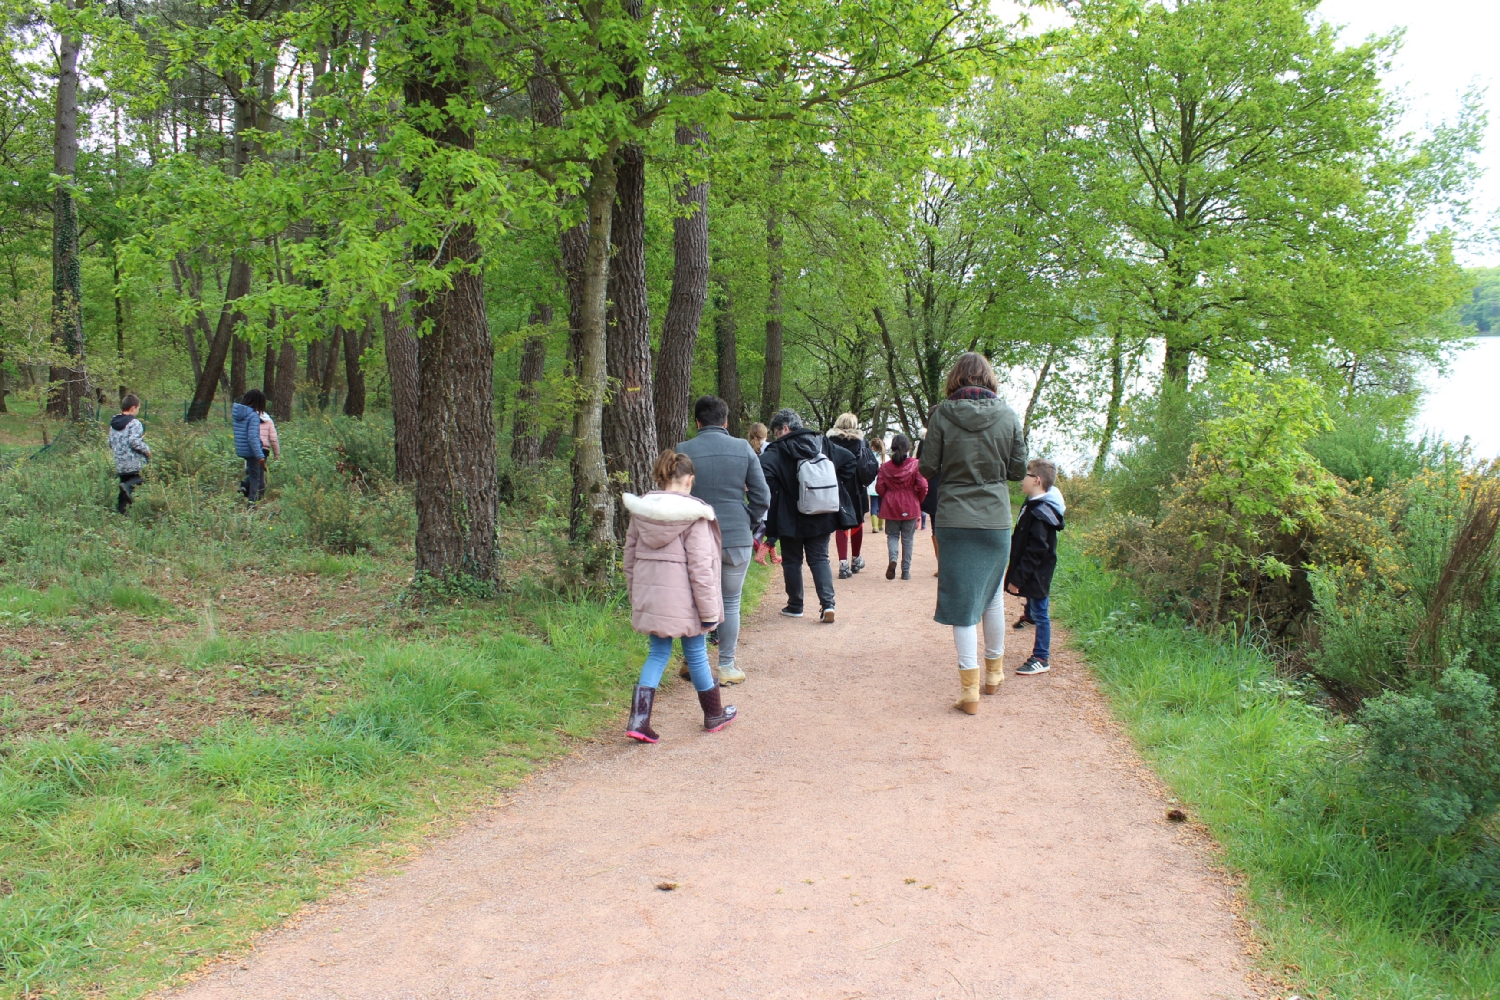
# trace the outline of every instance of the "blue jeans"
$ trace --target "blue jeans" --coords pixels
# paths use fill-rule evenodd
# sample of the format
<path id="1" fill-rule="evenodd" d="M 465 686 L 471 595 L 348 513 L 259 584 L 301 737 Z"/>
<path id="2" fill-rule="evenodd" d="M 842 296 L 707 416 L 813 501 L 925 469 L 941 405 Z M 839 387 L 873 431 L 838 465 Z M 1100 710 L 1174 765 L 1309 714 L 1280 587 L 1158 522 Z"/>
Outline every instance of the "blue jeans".
<path id="1" fill-rule="evenodd" d="M 1050 651 L 1050 636 L 1051 632 L 1049 612 L 1049 597 L 1045 597 L 1038 599 L 1028 599 L 1028 610 L 1035 626 L 1035 637 L 1032 655 L 1038 659 L 1045 661 L 1049 659 Z"/>
<path id="2" fill-rule="evenodd" d="M 724 606 L 724 619 L 718 629 L 719 663 L 721 667 L 734 665 L 741 622 L 741 605 L 745 580 L 752 552 L 751 548 L 734 548 L 722 550 L 721 590 Z"/>
<path id="3" fill-rule="evenodd" d="M 702 692 L 713 689 L 715 685 L 707 655 L 705 636 L 701 635 L 680 638 L 682 650 L 688 665 L 695 690 Z M 674 639 L 650 634 L 648 656 L 642 668 L 639 681 L 640 686 L 654 688 L 659 687 L 662 675 L 670 659 Z"/>

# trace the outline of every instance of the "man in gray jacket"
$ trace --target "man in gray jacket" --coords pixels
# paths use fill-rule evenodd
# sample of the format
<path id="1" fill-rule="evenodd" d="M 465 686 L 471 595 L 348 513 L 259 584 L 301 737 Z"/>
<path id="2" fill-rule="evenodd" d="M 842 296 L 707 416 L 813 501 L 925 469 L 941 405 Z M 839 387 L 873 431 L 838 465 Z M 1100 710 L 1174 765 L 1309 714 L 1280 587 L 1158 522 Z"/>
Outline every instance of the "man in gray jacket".
<path id="1" fill-rule="evenodd" d="M 728 404 L 716 396 L 703 396 L 695 403 L 696 437 L 677 446 L 677 451 L 692 458 L 696 472 L 692 495 L 714 506 L 721 532 L 722 558 L 721 583 L 725 618 L 718 630 L 718 667 L 720 683 L 728 685 L 745 681 L 745 675 L 735 664 L 742 592 L 753 549 L 753 531 L 767 512 L 770 496 L 759 459 L 747 441 L 732 436 L 727 432 Z"/>

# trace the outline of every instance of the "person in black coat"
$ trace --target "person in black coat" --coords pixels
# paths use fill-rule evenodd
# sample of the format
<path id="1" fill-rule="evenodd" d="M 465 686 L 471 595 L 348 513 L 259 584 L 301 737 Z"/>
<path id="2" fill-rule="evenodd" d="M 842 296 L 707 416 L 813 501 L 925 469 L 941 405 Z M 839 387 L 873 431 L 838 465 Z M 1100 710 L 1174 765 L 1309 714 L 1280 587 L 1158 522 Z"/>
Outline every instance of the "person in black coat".
<path id="1" fill-rule="evenodd" d="M 936 531 L 936 514 L 941 477 L 935 475 L 927 479 L 928 491 L 921 504 L 924 525 L 929 521 L 933 526 L 932 539 L 935 559 L 939 557 L 939 549 Z M 924 439 L 918 442 L 916 455 L 920 460 L 925 444 L 925 431 Z M 933 576 L 938 576 L 938 570 L 935 568 Z M 927 421 L 931 423 L 931 413 Z"/>
<path id="2" fill-rule="evenodd" d="M 849 451 L 856 457 L 852 478 L 840 481 L 841 493 L 848 492 L 854 520 L 851 525 L 846 521 L 835 534 L 840 564 L 839 579 L 847 579 L 865 567 L 861 552 L 864 519 L 869 511 L 869 495 L 867 489 L 879 473 L 879 462 L 860 430 L 857 415 L 847 412 L 840 415 L 828 433 L 829 440 Z"/>
<path id="3" fill-rule="evenodd" d="M 1051 461 L 1036 459 L 1029 462 L 1021 488 L 1027 498 L 1015 526 L 1005 586 L 1007 593 L 1027 598 L 1029 615 L 1035 626 L 1036 632 L 1032 655 L 1017 671 L 1017 675 L 1030 676 L 1049 671 L 1050 641 L 1049 593 L 1057 561 L 1057 535 L 1066 526 L 1060 498 L 1053 490 L 1057 468 Z"/>
<path id="4" fill-rule="evenodd" d="M 781 613 L 790 617 L 804 616 L 803 561 L 809 566 L 820 603 L 820 620 L 828 624 L 834 621 L 835 592 L 829 558 L 829 539 L 833 531 L 856 524 L 854 502 L 844 485 L 856 479 L 856 457 L 820 433 L 803 427 L 800 415 L 790 409 L 780 409 L 772 416 L 769 427 L 771 439 L 759 456 L 771 496 L 765 536 L 780 539 L 784 580 L 788 601 Z M 799 510 L 799 464 L 822 454 L 832 462 L 839 485 L 839 511 L 809 515 Z"/>

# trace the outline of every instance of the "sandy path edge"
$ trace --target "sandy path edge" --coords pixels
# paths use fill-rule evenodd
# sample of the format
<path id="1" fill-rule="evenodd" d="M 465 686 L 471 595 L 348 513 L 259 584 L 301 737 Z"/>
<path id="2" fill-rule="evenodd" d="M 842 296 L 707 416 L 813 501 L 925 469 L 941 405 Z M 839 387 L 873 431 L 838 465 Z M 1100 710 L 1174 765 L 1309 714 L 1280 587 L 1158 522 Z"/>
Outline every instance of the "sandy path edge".
<path id="1" fill-rule="evenodd" d="M 1129 746 L 1080 659 L 1058 647 L 1048 676 L 1009 679 L 973 718 L 951 710 L 957 686 L 949 630 L 933 623 L 930 545 L 919 535 L 912 582 L 884 580 L 884 535 L 866 538 L 867 571 L 839 584 L 838 624 L 782 618 L 778 580 L 747 623 L 740 660 L 752 680 L 726 692 L 743 717 L 721 735 L 702 734 L 692 691 L 681 683 L 663 692 L 657 747 L 637 746 L 612 733 L 539 773 L 449 838 L 430 844 L 398 874 L 364 879 L 259 938 L 250 956 L 212 968 L 173 998 L 728 997 L 1251 998 L 1270 994 L 1254 974 L 1232 880 L 1213 865 L 1212 843 L 1197 830 L 1165 821 L 1166 792 Z M 1006 659 L 1013 671 L 1031 649 L 1030 631 L 1009 633 Z"/>

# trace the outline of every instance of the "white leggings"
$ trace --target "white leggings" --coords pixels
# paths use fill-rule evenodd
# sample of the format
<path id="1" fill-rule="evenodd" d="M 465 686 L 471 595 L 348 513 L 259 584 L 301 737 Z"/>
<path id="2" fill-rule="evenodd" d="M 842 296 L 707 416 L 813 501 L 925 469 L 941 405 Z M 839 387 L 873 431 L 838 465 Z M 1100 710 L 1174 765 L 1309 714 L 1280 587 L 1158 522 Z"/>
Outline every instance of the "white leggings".
<path id="1" fill-rule="evenodd" d="M 1002 585 L 984 611 L 982 618 L 985 642 L 984 656 L 988 659 L 1003 658 L 1005 634 L 1004 605 L 1004 591 Z M 980 666 L 977 656 L 978 634 L 976 625 L 963 626 L 953 626 L 953 633 L 960 670 L 975 669 Z"/>

